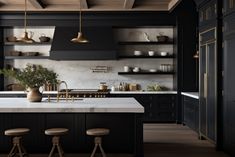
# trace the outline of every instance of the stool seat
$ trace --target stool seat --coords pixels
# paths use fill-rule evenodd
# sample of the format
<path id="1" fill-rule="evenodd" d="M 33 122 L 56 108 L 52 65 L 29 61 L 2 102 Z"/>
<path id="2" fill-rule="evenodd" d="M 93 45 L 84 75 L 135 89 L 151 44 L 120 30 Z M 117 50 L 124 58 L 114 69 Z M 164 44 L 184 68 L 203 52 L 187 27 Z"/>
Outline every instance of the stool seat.
<path id="1" fill-rule="evenodd" d="M 64 128 L 49 128 L 51 129 L 46 129 L 45 132 L 46 135 L 57 136 L 66 134 L 69 130 L 70 129 Z"/>
<path id="2" fill-rule="evenodd" d="M 4 134 L 7 136 L 21 136 L 26 134 L 31 130 L 27 128 L 13 128 L 15 129 L 11 129 L 5 130 Z"/>
<path id="3" fill-rule="evenodd" d="M 95 128 L 91 129 L 88 129 L 86 132 L 87 135 L 94 136 L 101 136 L 108 135 L 110 131 L 109 129 L 105 128 Z"/>

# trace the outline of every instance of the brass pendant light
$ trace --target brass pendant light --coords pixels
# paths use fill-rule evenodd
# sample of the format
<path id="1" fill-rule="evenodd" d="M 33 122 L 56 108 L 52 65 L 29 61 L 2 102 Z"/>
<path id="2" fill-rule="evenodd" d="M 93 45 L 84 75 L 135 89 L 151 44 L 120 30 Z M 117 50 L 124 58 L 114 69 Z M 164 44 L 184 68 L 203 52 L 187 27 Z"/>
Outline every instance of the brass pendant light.
<path id="1" fill-rule="evenodd" d="M 20 41 L 25 42 L 31 43 L 36 41 L 32 40 L 34 39 L 29 38 L 29 36 L 27 30 L 27 0 L 25 0 L 24 8 L 25 6 L 24 15 L 24 34 L 22 38 L 21 37 Z"/>
<path id="2" fill-rule="evenodd" d="M 81 0 L 79 0 L 79 17 L 80 15 L 79 20 L 79 31 L 77 37 L 73 38 L 71 41 L 75 43 L 88 43 L 89 41 L 83 36 L 82 31 L 82 17 L 81 4 Z"/>

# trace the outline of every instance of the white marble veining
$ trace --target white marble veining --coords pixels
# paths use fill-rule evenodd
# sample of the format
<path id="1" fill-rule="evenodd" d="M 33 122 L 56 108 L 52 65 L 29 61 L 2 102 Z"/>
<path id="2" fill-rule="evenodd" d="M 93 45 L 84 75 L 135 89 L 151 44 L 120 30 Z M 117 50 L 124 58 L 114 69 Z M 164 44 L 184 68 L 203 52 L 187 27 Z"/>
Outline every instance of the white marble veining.
<path id="1" fill-rule="evenodd" d="M 177 94 L 177 91 L 111 91 L 110 94 Z"/>
<path id="2" fill-rule="evenodd" d="M 199 99 L 199 93 L 197 92 L 181 92 L 182 95 L 191 97 L 197 99 Z"/>
<path id="3" fill-rule="evenodd" d="M 73 101 L 75 102 L 70 101 L 66 102 L 64 101 L 56 102 L 56 100 L 49 102 L 45 99 L 44 98 L 42 102 L 31 103 L 25 98 L 0 98 L 0 113 L 52 113 L 56 112 L 65 113 L 116 113 L 144 113 L 144 107 L 133 98 L 85 98 L 77 100 Z"/>

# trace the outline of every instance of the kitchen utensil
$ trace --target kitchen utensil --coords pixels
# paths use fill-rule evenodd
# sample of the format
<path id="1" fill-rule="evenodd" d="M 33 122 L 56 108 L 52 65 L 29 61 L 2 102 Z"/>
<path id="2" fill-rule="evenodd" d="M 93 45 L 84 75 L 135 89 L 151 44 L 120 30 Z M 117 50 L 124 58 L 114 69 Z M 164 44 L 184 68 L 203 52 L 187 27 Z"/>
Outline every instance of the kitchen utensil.
<path id="1" fill-rule="evenodd" d="M 149 72 L 157 72 L 157 69 L 149 69 Z"/>
<path id="2" fill-rule="evenodd" d="M 25 56 L 38 56 L 39 54 L 39 52 L 26 52 L 22 54 Z"/>
<path id="3" fill-rule="evenodd" d="M 26 89 L 20 84 L 15 84 L 17 83 L 13 84 L 8 84 L 6 87 L 7 90 L 10 91 L 23 91 Z"/>
<path id="4" fill-rule="evenodd" d="M 138 84 L 134 83 L 130 83 L 129 86 L 129 90 L 132 91 L 137 91 L 138 89 Z"/>
<path id="5" fill-rule="evenodd" d="M 22 52 L 20 51 L 12 50 L 11 52 L 10 50 L 10 55 L 13 56 L 21 56 L 22 54 Z"/>
<path id="6" fill-rule="evenodd" d="M 159 55 L 163 56 L 167 56 L 169 54 L 167 52 L 163 51 L 159 53 L 161 54 Z"/>
<path id="7" fill-rule="evenodd" d="M 100 82 L 100 86 L 99 89 L 103 91 L 109 90 L 108 89 L 108 87 L 105 82 Z"/>
<path id="8" fill-rule="evenodd" d="M 166 64 L 161 64 L 160 67 L 160 71 L 163 72 L 167 72 L 167 68 Z"/>
<path id="9" fill-rule="evenodd" d="M 135 50 L 134 53 L 135 56 L 139 56 L 142 55 L 142 52 L 137 50 Z"/>
<path id="10" fill-rule="evenodd" d="M 159 35 L 157 37 L 157 41 L 160 42 L 167 42 L 169 39 L 169 37 L 165 35 L 162 34 L 164 33 L 159 33 Z"/>
<path id="11" fill-rule="evenodd" d="M 130 71 L 130 67 L 128 66 L 124 66 L 124 72 L 129 72 Z"/>
<path id="12" fill-rule="evenodd" d="M 8 36 L 10 37 L 6 37 L 6 41 L 11 42 L 17 42 L 17 38 L 14 36 Z"/>
<path id="13" fill-rule="evenodd" d="M 150 56 L 154 56 L 154 53 L 156 52 L 152 51 L 148 51 L 148 55 Z"/>
<path id="14" fill-rule="evenodd" d="M 50 37 L 48 37 L 44 34 L 40 34 L 42 35 L 39 37 L 40 42 L 49 42 L 50 41 Z"/>
<path id="15" fill-rule="evenodd" d="M 140 70 L 140 68 L 139 67 L 135 67 L 133 70 L 133 72 L 139 72 Z"/>

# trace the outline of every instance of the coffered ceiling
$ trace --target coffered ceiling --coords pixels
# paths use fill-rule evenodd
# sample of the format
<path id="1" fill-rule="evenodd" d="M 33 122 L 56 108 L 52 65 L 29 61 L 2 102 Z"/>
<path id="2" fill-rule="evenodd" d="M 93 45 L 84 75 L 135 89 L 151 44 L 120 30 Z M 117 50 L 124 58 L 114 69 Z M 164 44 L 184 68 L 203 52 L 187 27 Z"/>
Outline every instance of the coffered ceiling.
<path id="1" fill-rule="evenodd" d="M 82 10 L 87 11 L 170 11 L 182 0 L 81 0 L 81 4 Z M 79 7 L 79 0 L 27 0 L 28 10 L 31 11 L 63 11 L 67 12 L 72 11 L 78 11 Z M 24 0 L 0 0 L 0 11 L 23 11 L 24 9 Z"/>

